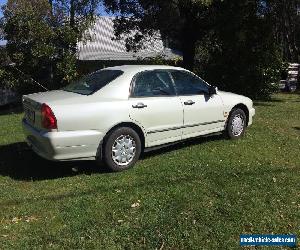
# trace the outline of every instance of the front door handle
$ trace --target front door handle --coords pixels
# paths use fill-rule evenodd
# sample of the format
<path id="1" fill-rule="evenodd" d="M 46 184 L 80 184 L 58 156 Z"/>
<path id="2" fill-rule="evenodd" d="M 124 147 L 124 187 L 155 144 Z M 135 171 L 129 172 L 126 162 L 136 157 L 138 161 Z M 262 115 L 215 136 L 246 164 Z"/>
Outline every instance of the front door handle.
<path id="1" fill-rule="evenodd" d="M 190 100 L 189 101 L 185 101 L 184 104 L 185 105 L 194 105 L 196 103 L 194 101 Z"/>
<path id="2" fill-rule="evenodd" d="M 139 103 L 135 105 L 132 105 L 133 108 L 142 109 L 147 107 L 148 106 L 143 103 Z"/>

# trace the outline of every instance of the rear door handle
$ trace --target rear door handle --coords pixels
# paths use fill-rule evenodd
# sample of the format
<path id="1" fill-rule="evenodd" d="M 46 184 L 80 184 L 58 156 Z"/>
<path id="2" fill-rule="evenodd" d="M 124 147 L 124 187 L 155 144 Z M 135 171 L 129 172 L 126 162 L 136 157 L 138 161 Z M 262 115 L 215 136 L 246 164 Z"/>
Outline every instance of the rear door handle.
<path id="1" fill-rule="evenodd" d="M 185 102 L 184 101 L 184 105 L 194 105 L 196 103 L 194 101 L 190 100 Z"/>
<path id="2" fill-rule="evenodd" d="M 132 107 L 138 109 L 142 109 L 147 107 L 148 106 L 143 103 L 139 103 L 135 105 L 132 105 Z"/>

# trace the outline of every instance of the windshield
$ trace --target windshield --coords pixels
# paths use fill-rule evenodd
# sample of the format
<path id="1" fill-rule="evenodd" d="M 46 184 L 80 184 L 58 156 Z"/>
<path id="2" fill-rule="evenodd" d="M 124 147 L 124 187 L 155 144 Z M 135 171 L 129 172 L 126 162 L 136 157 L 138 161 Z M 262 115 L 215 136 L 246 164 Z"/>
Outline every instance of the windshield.
<path id="1" fill-rule="evenodd" d="M 101 70 L 84 77 L 72 82 L 72 83 L 63 88 L 62 90 L 70 92 L 72 92 L 84 95 L 90 95 L 101 89 L 108 84 L 123 74 L 123 71 L 119 70 Z"/>

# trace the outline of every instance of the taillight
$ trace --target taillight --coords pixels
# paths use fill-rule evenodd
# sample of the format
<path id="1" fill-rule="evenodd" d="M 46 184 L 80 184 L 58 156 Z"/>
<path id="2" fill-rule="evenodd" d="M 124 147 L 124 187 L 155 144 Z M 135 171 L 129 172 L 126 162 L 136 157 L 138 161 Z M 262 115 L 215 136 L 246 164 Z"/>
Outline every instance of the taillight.
<path id="1" fill-rule="evenodd" d="M 46 104 L 42 104 L 41 110 L 42 118 L 42 127 L 46 129 L 57 129 L 57 121 L 55 116 L 53 112 L 50 107 Z"/>

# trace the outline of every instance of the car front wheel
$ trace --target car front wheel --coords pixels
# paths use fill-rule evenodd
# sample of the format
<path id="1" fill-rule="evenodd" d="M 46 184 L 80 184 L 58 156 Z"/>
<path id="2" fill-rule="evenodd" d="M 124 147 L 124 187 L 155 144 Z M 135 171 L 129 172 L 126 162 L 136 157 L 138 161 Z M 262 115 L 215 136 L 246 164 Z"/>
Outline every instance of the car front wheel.
<path id="1" fill-rule="evenodd" d="M 103 149 L 104 157 L 104 161 L 108 168 L 113 171 L 118 172 L 129 169 L 131 167 L 137 162 L 141 153 L 141 141 L 138 134 L 132 129 L 128 127 L 122 127 L 113 131 L 108 137 L 104 145 L 104 151 Z"/>
<path id="2" fill-rule="evenodd" d="M 242 137 L 244 135 L 247 123 L 245 112 L 241 109 L 234 109 L 231 113 L 231 114 L 228 121 L 226 130 L 227 134 L 230 139 L 238 139 Z"/>

